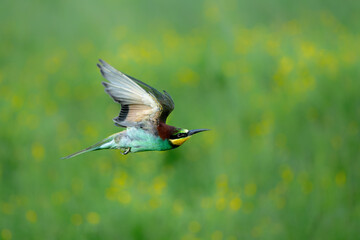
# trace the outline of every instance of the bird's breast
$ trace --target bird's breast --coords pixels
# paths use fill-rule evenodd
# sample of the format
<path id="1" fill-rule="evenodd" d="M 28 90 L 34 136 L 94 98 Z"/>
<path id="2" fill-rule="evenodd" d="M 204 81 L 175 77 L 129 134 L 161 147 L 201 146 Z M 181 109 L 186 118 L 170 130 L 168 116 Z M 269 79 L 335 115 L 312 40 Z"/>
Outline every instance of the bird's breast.
<path id="1" fill-rule="evenodd" d="M 119 147 L 123 148 L 127 148 L 129 147 L 131 148 L 131 152 L 150 151 L 159 151 L 171 149 L 172 147 L 168 140 L 167 139 L 163 139 L 160 137 L 148 131 L 146 131 L 140 128 L 128 128 L 125 135 L 122 137 L 119 143 Z"/>

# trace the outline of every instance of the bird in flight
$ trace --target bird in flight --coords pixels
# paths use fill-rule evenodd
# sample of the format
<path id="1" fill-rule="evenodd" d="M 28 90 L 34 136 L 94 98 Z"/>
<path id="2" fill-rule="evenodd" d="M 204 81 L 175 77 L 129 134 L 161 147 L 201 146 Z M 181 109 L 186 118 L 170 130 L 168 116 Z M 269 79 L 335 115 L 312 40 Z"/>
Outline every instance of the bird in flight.
<path id="1" fill-rule="evenodd" d="M 65 159 L 70 158 L 86 152 L 105 149 L 119 149 L 124 154 L 146 151 L 161 151 L 173 149 L 179 147 L 193 135 L 197 133 L 209 130 L 210 129 L 200 129 L 190 130 L 167 125 L 166 120 L 168 116 L 174 109 L 174 103 L 170 95 L 165 91 L 161 92 L 137 79 L 122 73 L 104 61 L 100 59 L 100 64 L 97 64 L 102 75 L 109 82 L 102 82 L 106 91 L 112 98 L 116 102 L 121 104 L 121 110 L 118 116 L 113 119 L 116 125 L 127 129 L 116 133 L 93 145 L 80 151 L 63 158 Z"/>

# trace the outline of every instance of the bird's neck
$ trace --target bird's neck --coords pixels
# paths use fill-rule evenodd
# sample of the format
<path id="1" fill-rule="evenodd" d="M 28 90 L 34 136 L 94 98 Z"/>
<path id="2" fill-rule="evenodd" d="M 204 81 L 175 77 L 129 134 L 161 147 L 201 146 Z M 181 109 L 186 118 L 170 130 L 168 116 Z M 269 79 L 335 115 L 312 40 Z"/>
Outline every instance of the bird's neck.
<path id="1" fill-rule="evenodd" d="M 160 122 L 157 128 L 159 137 L 164 140 L 167 139 L 169 139 L 171 135 L 175 132 L 176 128 L 176 127 L 168 125 L 162 122 Z"/>

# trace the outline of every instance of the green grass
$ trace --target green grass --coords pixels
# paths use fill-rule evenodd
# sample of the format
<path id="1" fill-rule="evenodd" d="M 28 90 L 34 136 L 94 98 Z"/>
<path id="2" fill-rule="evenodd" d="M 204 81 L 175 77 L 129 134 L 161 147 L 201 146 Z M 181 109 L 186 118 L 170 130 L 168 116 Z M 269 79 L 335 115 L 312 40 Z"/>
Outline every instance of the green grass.
<path id="1" fill-rule="evenodd" d="M 360 98 L 360 36 L 358 16 L 360 5 L 356 2 L 344 4 L 335 1 L 291 3 L 287 1 L 227 2 L 197 1 L 170 2 L 72 1 L 51 2 L 33 0 L 26 2 L 5 1 L 0 4 L 0 158 L 0 239 L 225 239 L 355 239 L 360 233 L 360 156 L 359 146 Z M 168 120 L 169 124 L 190 129 L 209 128 L 213 130 L 195 136 L 180 148 L 166 152 L 146 152 L 123 156 L 117 151 L 97 151 L 66 160 L 60 158 L 90 145 L 121 129 L 114 126 L 111 119 L 117 115 L 119 108 L 104 91 L 101 84 L 102 78 L 96 66 L 98 58 L 160 90 L 166 90 L 173 97 L 176 107 Z"/>

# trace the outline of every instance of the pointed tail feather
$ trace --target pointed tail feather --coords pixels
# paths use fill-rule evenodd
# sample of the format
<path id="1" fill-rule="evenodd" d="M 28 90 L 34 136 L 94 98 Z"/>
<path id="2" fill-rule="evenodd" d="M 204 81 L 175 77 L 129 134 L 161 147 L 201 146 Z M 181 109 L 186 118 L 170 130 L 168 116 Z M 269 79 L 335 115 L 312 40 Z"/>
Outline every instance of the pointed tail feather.
<path id="1" fill-rule="evenodd" d="M 108 149 L 113 147 L 112 142 L 115 136 L 115 134 L 114 134 L 103 140 L 85 149 L 84 149 L 72 154 L 65 157 L 62 157 L 62 159 L 68 159 L 87 152 L 99 150 L 104 149 Z"/>

